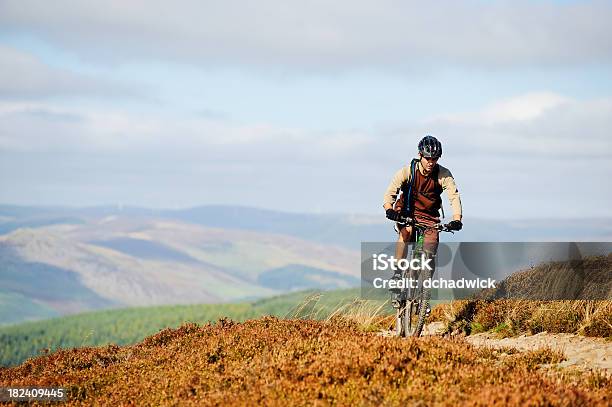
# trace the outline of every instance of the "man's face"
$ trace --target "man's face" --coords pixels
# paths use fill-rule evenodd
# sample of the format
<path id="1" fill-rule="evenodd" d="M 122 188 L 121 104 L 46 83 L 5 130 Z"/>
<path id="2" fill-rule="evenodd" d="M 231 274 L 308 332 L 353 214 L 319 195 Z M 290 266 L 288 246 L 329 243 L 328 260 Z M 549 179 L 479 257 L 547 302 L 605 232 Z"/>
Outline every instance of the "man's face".
<path id="1" fill-rule="evenodd" d="M 438 160 L 438 158 L 431 158 L 425 157 L 421 154 L 420 153 L 421 160 L 421 164 L 426 172 L 431 172 L 436 164 Z"/>

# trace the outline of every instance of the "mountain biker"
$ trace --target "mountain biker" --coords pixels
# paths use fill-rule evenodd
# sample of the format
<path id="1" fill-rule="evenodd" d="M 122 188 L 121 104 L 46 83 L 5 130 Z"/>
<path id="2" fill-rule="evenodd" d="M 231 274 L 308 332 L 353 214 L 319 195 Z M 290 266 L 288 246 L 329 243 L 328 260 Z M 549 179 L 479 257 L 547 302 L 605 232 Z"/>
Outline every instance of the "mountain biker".
<path id="1" fill-rule="evenodd" d="M 428 134 L 418 143 L 418 157 L 413 160 L 410 165 L 403 167 L 395 173 L 384 195 L 383 205 L 387 218 L 396 222 L 395 230 L 398 234 L 395 259 L 401 259 L 406 256 L 407 244 L 411 239 L 413 226 L 397 223 L 403 218 L 408 217 L 421 224 L 432 226 L 439 223 L 442 206 L 441 193 L 445 190 L 452 208 L 453 220 L 448 224 L 449 230 L 462 230 L 462 209 L 460 196 L 451 172 L 446 168 L 437 163 L 442 154 L 442 144 L 434 137 Z M 431 254 L 436 254 L 439 240 L 439 231 L 435 229 L 426 229 L 424 233 L 424 249 Z M 414 180 L 410 168 L 415 168 L 415 175 Z"/>

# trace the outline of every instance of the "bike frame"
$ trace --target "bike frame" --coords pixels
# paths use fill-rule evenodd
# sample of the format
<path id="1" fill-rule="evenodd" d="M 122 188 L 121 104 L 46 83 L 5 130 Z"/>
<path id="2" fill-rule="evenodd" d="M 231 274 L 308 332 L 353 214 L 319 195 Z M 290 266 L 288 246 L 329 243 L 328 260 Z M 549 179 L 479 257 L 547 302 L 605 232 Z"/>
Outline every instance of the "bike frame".
<path id="1" fill-rule="evenodd" d="M 431 272 L 423 270 L 413 270 L 409 269 L 402 272 L 402 278 L 407 278 L 418 282 L 418 287 L 414 288 L 410 286 L 401 289 L 398 298 L 399 303 L 396 312 L 396 335 L 401 337 L 412 336 L 420 336 L 428 315 L 429 303 L 431 296 L 431 289 L 423 287 L 423 282 L 429 278 L 433 277 L 435 269 Z M 423 254 L 436 257 L 434 253 L 428 253 L 424 247 L 424 234 L 427 229 L 434 229 L 441 231 L 452 232 L 447 225 L 437 225 L 431 226 L 412 221 L 410 223 L 413 227 L 413 233 L 411 241 L 413 245 L 411 259 L 418 258 Z"/>

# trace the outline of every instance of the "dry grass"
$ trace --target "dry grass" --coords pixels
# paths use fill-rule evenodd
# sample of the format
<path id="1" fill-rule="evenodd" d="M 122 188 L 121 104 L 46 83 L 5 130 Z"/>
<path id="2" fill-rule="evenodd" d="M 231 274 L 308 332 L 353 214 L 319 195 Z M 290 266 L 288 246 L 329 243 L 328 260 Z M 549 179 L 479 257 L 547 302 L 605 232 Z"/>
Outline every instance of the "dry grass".
<path id="1" fill-rule="evenodd" d="M 385 315 L 386 302 L 359 299 L 355 299 L 354 301 L 339 308 L 326 320 L 328 321 L 337 316 L 349 321 L 355 322 L 363 331 L 380 331 L 380 329 L 389 325 L 394 321 L 394 315 Z"/>
<path id="2" fill-rule="evenodd" d="M 612 300 L 612 252 L 606 256 L 587 256 L 579 260 L 558 261 L 544 263 L 526 270 L 515 273 L 506 278 L 496 290 L 489 291 L 488 294 L 496 298 L 504 297 L 517 299 L 521 298 L 535 300 Z"/>
<path id="3" fill-rule="evenodd" d="M 364 331 L 378 331 L 391 325 L 394 321 L 394 316 L 388 314 L 388 301 L 370 300 L 355 298 L 351 300 L 343 299 L 336 305 L 330 308 L 320 303 L 324 294 L 316 293 L 307 297 L 289 313 L 284 317 L 291 319 L 312 319 L 329 321 L 334 318 L 340 317 L 346 320 L 354 322 Z"/>
<path id="4" fill-rule="evenodd" d="M 496 289 L 484 290 L 473 299 L 457 301 L 440 305 L 432 311 L 431 320 L 446 322 L 448 333 L 461 331 L 467 334 L 491 331 L 503 336 L 510 336 L 525 333 L 533 334 L 545 331 L 555 333 L 565 332 L 597 337 L 612 338 L 612 253 L 606 256 L 588 256 L 582 259 L 560 262 L 549 262 L 510 275 Z M 574 298 L 571 300 L 554 300 L 560 298 Z"/>
<path id="5" fill-rule="evenodd" d="M 510 336 L 525 333 L 533 334 L 546 331 L 553 333 L 563 332 L 581 334 L 586 336 L 601 337 L 607 338 L 612 337 L 612 301 L 589 301 L 583 300 L 569 301 L 547 301 L 513 300 L 506 299 L 489 301 L 479 300 L 463 300 L 439 305 L 432 310 L 431 320 L 438 320 L 446 323 L 448 332 L 460 330 L 468 334 L 486 331 L 493 331 L 498 333 L 502 336 Z"/>
<path id="6" fill-rule="evenodd" d="M 298 320 L 281 320 L 271 317 L 239 323 L 225 320 L 203 326 L 188 324 L 176 329 L 166 329 L 136 345 L 127 347 L 112 346 L 61 351 L 30 360 L 16 368 L 0 369 L 0 385 L 62 385 L 70 389 L 69 405 L 314 405 L 534 405 L 608 405 L 612 399 L 612 382 L 605 377 L 575 376 L 565 380 L 552 376 L 537 366 L 559 360 L 559 354 L 542 351 L 503 356 L 477 349 L 464 342 L 434 337 L 415 339 L 385 338 L 364 331 L 354 322 L 335 316 L 328 321 Z"/>

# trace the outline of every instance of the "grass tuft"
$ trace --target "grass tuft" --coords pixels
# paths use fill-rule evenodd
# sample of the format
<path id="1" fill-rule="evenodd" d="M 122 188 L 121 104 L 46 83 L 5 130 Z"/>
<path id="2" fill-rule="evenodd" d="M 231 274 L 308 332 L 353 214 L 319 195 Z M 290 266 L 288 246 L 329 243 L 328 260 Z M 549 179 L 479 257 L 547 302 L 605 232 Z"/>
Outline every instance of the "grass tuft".
<path id="1" fill-rule="evenodd" d="M 525 333 L 534 334 L 541 332 L 560 333 L 571 333 L 594 337 L 612 338 L 612 301 L 608 300 L 594 301 L 581 300 L 571 301 L 542 301 L 501 299 L 488 301 L 480 300 L 464 300 L 438 305 L 432 312 L 432 319 L 447 323 L 447 332 L 462 330 L 468 334 L 491 331 L 501 336 L 513 336 Z M 465 328 L 469 323 L 469 329 Z"/>

